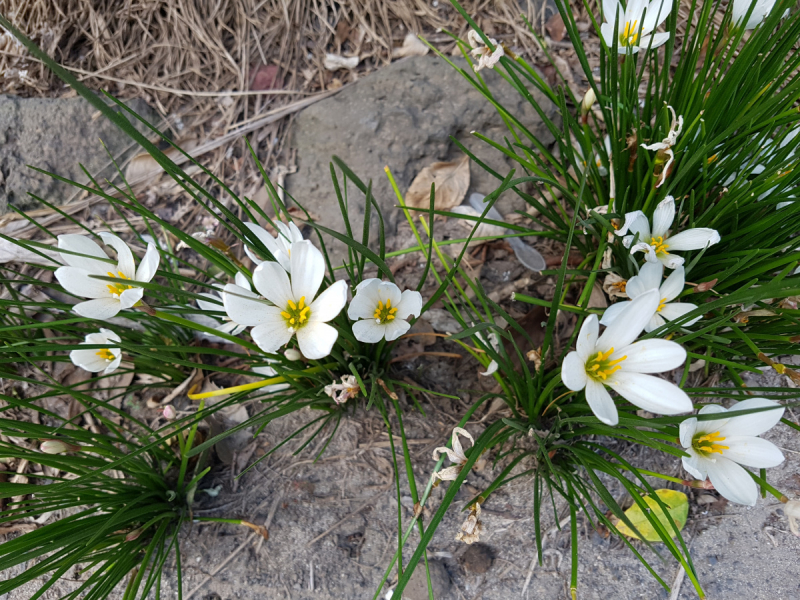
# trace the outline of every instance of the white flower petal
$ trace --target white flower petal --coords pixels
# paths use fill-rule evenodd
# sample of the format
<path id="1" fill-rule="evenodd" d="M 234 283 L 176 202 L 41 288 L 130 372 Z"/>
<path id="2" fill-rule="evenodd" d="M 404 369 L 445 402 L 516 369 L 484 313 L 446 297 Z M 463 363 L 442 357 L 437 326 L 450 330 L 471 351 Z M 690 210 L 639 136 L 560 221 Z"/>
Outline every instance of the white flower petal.
<path id="1" fill-rule="evenodd" d="M 278 244 L 273 236 L 262 227 L 252 222 L 245 222 L 244 224 L 248 229 L 267 249 L 270 253 L 275 258 L 279 250 Z M 263 262 L 261 261 L 254 261 L 255 262 Z"/>
<path id="2" fill-rule="evenodd" d="M 562 363 L 561 372 L 561 378 L 564 385 L 573 391 L 578 391 L 584 388 L 587 384 L 588 378 L 585 369 L 585 361 L 581 359 L 578 352 L 574 351 L 567 354 Z"/>
<path id="3" fill-rule="evenodd" d="M 154 244 L 148 244 L 147 250 L 136 272 L 135 280 L 146 283 L 150 282 L 155 275 L 160 262 L 160 256 L 158 250 Z"/>
<path id="4" fill-rule="evenodd" d="M 686 350 L 679 344 L 675 342 L 661 339 L 649 339 L 636 342 L 626 347 L 615 349 L 615 352 L 611 355 L 610 360 L 616 360 L 624 356 L 628 357 L 620 363 L 621 371 L 643 373 L 660 373 L 674 369 L 682 365 L 686 359 Z"/>
<path id="5" fill-rule="evenodd" d="M 657 32 L 650 35 L 643 35 L 639 42 L 639 46 L 643 51 L 649 47 L 652 49 L 658 48 L 669 40 L 670 36 L 670 32 Z M 652 38 L 652 45 L 650 41 Z"/>
<path id="6" fill-rule="evenodd" d="M 98 232 L 104 243 L 116 249 L 118 263 L 117 268 L 113 269 L 115 276 L 117 271 L 121 272 L 127 279 L 136 279 L 136 272 L 133 254 L 128 245 L 120 237 L 108 232 Z"/>
<path id="7" fill-rule="evenodd" d="M 104 369 L 103 373 L 107 375 L 115 371 L 119 366 L 122 359 L 121 350 L 118 355 L 116 353 L 114 360 L 108 364 L 108 366 Z M 114 353 L 114 351 L 112 348 L 111 352 Z"/>
<path id="8" fill-rule="evenodd" d="M 102 371 L 109 365 L 109 361 L 101 357 L 97 354 L 101 350 L 91 349 L 78 349 L 70 352 L 70 359 L 74 364 L 87 371 L 94 373 Z"/>
<path id="9" fill-rule="evenodd" d="M 614 320 L 628 308 L 630 301 L 622 301 L 611 305 L 605 310 L 601 319 L 600 320 L 600 324 L 607 326 L 611 324 Z"/>
<path id="10" fill-rule="evenodd" d="M 721 238 L 716 230 L 705 228 L 696 228 L 683 231 L 663 241 L 668 245 L 669 252 L 678 251 L 684 251 L 702 249 L 715 244 L 719 242 Z"/>
<path id="11" fill-rule="evenodd" d="M 629 233 L 632 235 L 639 234 L 639 241 L 645 241 L 649 242 L 651 238 L 649 222 L 645 214 L 641 211 L 635 211 L 625 214 L 625 221 L 620 229 L 615 232 L 617 236 L 624 236 Z"/>
<path id="12" fill-rule="evenodd" d="M 410 316 L 419 317 L 423 305 L 421 293 L 413 290 L 406 290 L 402 292 L 400 301 L 397 306 L 398 310 L 396 314 L 396 319 L 404 321 Z"/>
<path id="13" fill-rule="evenodd" d="M 670 302 L 676 298 L 682 293 L 685 286 L 685 269 L 681 266 L 677 266 L 660 287 L 660 296 L 668 302 Z"/>
<path id="14" fill-rule="evenodd" d="M 644 31 L 653 31 L 659 25 L 665 21 L 671 12 L 672 6 L 672 0 L 652 0 L 649 4 L 646 11 L 643 26 Z"/>
<path id="15" fill-rule="evenodd" d="M 269 261 L 261 263 L 257 266 L 253 273 L 253 285 L 257 291 L 271 302 L 283 310 L 287 307 L 290 300 L 294 301 L 299 300 L 299 296 L 295 298 L 292 291 L 292 287 L 287 272 L 278 264 L 274 262 Z M 311 302 L 314 296 L 306 298 L 307 304 Z"/>
<path id="16" fill-rule="evenodd" d="M 329 355 L 335 342 L 338 337 L 338 331 L 326 323 L 312 321 L 297 331 L 297 338 L 300 350 L 305 357 L 309 359 L 320 359 Z"/>
<path id="17" fill-rule="evenodd" d="M 749 435 L 742 436 L 730 436 L 720 443 L 730 447 L 723 451 L 723 456 L 745 466 L 756 468 L 768 468 L 777 466 L 784 461 L 784 456 L 778 447 L 766 440 Z"/>
<path id="18" fill-rule="evenodd" d="M 235 284 L 247 290 L 251 290 L 250 280 L 241 272 L 236 272 L 234 279 Z"/>
<path id="19" fill-rule="evenodd" d="M 630 254 L 632 255 L 637 252 L 641 252 L 645 253 L 645 260 L 649 262 L 655 262 L 659 260 L 658 256 L 657 256 L 653 247 L 649 244 L 645 242 L 640 242 L 630 247 Z"/>
<path id="20" fill-rule="evenodd" d="M 211 311 L 224 312 L 225 309 L 221 299 L 209 293 L 199 293 L 203 296 L 209 299 L 209 300 L 196 299 L 197 306 L 204 311 Z"/>
<path id="21" fill-rule="evenodd" d="M 443 481 L 455 481 L 458 477 L 462 468 L 460 465 L 458 466 L 453 466 L 442 469 L 439 471 L 434 473 L 435 477 Z"/>
<path id="22" fill-rule="evenodd" d="M 251 330 L 251 336 L 260 349 L 268 353 L 274 353 L 288 342 L 291 338 L 293 334 L 289 331 L 285 320 L 280 314 L 280 310 L 276 307 L 264 307 L 265 311 L 262 317 L 262 322 Z"/>
<path id="23" fill-rule="evenodd" d="M 95 242 L 86 236 L 75 234 L 64 234 L 58 236 L 58 245 L 59 249 L 80 254 L 87 255 L 86 257 L 74 254 L 62 253 L 61 258 L 67 265 L 85 270 L 95 274 L 103 274 L 112 269 L 114 265 L 109 260 L 107 253 Z M 88 257 L 95 257 L 102 260 L 96 260 Z"/>
<path id="24" fill-rule="evenodd" d="M 625 12 L 624 7 L 616 0 L 602 0 L 603 19 L 608 23 L 613 24 L 618 17 L 624 16 Z"/>
<path id="25" fill-rule="evenodd" d="M 679 429 L 679 436 L 681 445 L 686 449 L 691 448 L 693 438 L 697 429 L 698 422 L 696 417 L 689 417 L 681 422 Z"/>
<path id="26" fill-rule="evenodd" d="M 584 364 L 596 351 L 595 347 L 598 339 L 599 325 L 598 319 L 596 315 L 592 314 L 584 320 L 576 341 L 576 352 Z"/>
<path id="27" fill-rule="evenodd" d="M 653 219 L 652 236 L 666 238 L 669 230 L 675 217 L 676 210 L 673 196 L 666 196 L 657 206 L 654 212 Z M 643 47 L 647 44 L 641 44 Z"/>
<path id="28" fill-rule="evenodd" d="M 758 493 L 757 485 L 745 469 L 736 463 L 723 457 L 720 457 L 708 465 L 708 477 L 716 490 L 729 501 L 748 506 L 753 506 L 757 503 Z"/>
<path id="29" fill-rule="evenodd" d="M 642 266 L 637 276 L 639 280 L 639 289 L 635 291 L 637 296 L 652 289 L 659 289 L 662 285 L 663 269 L 663 265 L 659 262 L 652 263 L 648 262 Z M 625 287 L 627 292 L 631 283 Z M 661 295 L 663 296 L 663 291 Z"/>
<path id="30" fill-rule="evenodd" d="M 673 303 L 664 305 L 659 314 L 664 318 L 671 321 L 679 318 L 698 308 L 697 305 L 689 303 Z M 702 315 L 681 324 L 683 327 L 687 327 L 695 323 L 701 319 Z"/>
<path id="31" fill-rule="evenodd" d="M 353 320 L 361 318 L 368 319 L 373 319 L 375 311 L 380 300 L 378 291 L 381 283 L 380 279 L 368 279 L 362 281 L 356 288 L 356 293 L 353 299 L 349 304 L 347 313 L 349 318 Z"/>
<path id="32" fill-rule="evenodd" d="M 710 461 L 700 456 L 694 451 L 694 450 L 690 449 L 688 451 L 690 455 L 689 457 L 682 457 L 682 462 L 684 469 L 697 479 L 703 481 L 707 478 L 708 473 L 707 468 Z"/>
<path id="33" fill-rule="evenodd" d="M 121 340 L 119 336 L 114 332 L 108 329 L 100 328 L 99 335 L 103 336 L 106 342 L 114 342 L 119 343 Z M 90 338 L 87 336 L 87 340 Z"/>
<path id="34" fill-rule="evenodd" d="M 385 325 L 385 337 L 387 341 L 393 341 L 406 333 L 410 329 L 411 325 L 407 320 L 395 320 L 390 322 Z"/>
<path id="35" fill-rule="evenodd" d="M 325 263 L 324 258 L 320 251 L 316 249 L 310 241 L 302 241 L 291 244 L 291 268 L 292 276 L 291 287 L 295 299 L 299 301 L 300 297 L 305 297 L 307 305 L 311 303 L 316 296 L 322 282 L 325 270 Z"/>
<path id="36" fill-rule="evenodd" d="M 737 403 L 726 412 L 731 417 L 722 428 L 722 434 L 728 436 L 739 436 L 744 435 L 757 436 L 764 433 L 776 425 L 783 416 L 785 408 L 778 403 L 764 398 L 751 398 Z M 774 406 L 776 410 L 767 410 L 740 416 L 736 416 L 737 411 L 749 410 L 768 407 Z"/>
<path id="37" fill-rule="evenodd" d="M 494 360 L 492 360 L 489 364 L 486 371 L 484 372 L 480 372 L 480 375 L 485 376 L 489 376 L 493 374 L 497 371 L 499 367 L 498 363 Z"/>
<path id="38" fill-rule="evenodd" d="M 347 283 L 341 280 L 334 283 L 323 291 L 310 305 L 311 308 L 309 320 L 312 322 L 327 322 L 333 319 L 340 313 L 346 302 L 347 298 Z"/>
<path id="39" fill-rule="evenodd" d="M 594 415 L 603 423 L 614 426 L 618 424 L 618 412 L 615 404 L 609 393 L 603 385 L 593 379 L 588 378 L 585 392 L 587 401 Z"/>
<path id="40" fill-rule="evenodd" d="M 269 322 L 273 322 L 276 311 L 279 317 L 281 309 L 269 305 L 252 292 L 235 284 L 226 284 L 222 295 L 223 307 L 217 307 L 216 310 L 224 309 L 230 319 L 235 323 L 245 326 L 257 326 Z"/>
<path id="41" fill-rule="evenodd" d="M 685 261 L 683 257 L 673 254 L 665 253 L 667 254 L 658 255 L 656 259 L 662 263 L 666 268 L 670 269 L 674 269 L 684 264 Z M 652 256 L 656 256 L 654 252 Z"/>
<path id="42" fill-rule="evenodd" d="M 451 445 L 453 449 L 460 458 L 460 462 L 466 462 L 467 458 L 463 450 L 459 437 L 461 435 L 468 439 L 471 443 L 471 445 L 474 445 L 474 439 L 468 431 L 460 427 L 454 427 L 451 438 Z"/>
<path id="43" fill-rule="evenodd" d="M 655 313 L 651 319 L 645 327 L 645 331 L 648 333 L 655 330 L 664 325 L 665 321 L 660 315 L 659 313 Z"/>
<path id="44" fill-rule="evenodd" d="M 597 341 L 596 350 L 604 352 L 613 347 L 620 348 L 630 345 L 639 335 L 655 313 L 660 300 L 657 290 L 651 290 L 639 296 L 633 300 L 622 315 L 609 326 Z"/>
<path id="45" fill-rule="evenodd" d="M 614 39 L 614 31 L 613 20 L 612 23 L 606 22 L 602 23 L 600 28 L 603 39 L 609 49 L 612 47 Z"/>
<path id="46" fill-rule="evenodd" d="M 126 309 L 134 306 L 143 298 L 144 292 L 144 288 L 133 288 L 123 291 L 119 298 L 120 305 L 120 309 Z"/>
<path id="47" fill-rule="evenodd" d="M 121 309 L 120 300 L 111 297 L 91 300 L 77 304 L 73 307 L 73 311 L 80 316 L 93 319 L 102 320 L 106 320 L 117 315 Z"/>
<path id="48" fill-rule="evenodd" d="M 379 284 L 378 293 L 381 300 L 385 305 L 388 300 L 390 300 L 393 307 L 397 307 L 401 300 L 401 292 L 398 286 L 393 283 L 387 281 L 383 281 Z"/>
<path id="49" fill-rule="evenodd" d="M 607 384 L 627 400 L 640 408 L 657 414 L 672 415 L 689 412 L 693 409 L 691 401 L 684 391 L 675 385 L 669 382 L 654 376 L 638 373 L 619 371 L 609 377 Z"/>
<path id="50" fill-rule="evenodd" d="M 383 339 L 385 334 L 386 325 L 378 324 L 375 319 L 369 318 L 371 319 L 363 319 L 358 321 L 353 324 L 352 329 L 353 333 L 357 340 L 366 343 L 376 343 Z"/>
<path id="51" fill-rule="evenodd" d="M 87 298 L 106 298 L 110 297 L 110 292 L 106 281 L 95 279 L 89 276 L 91 273 L 81 268 L 73 267 L 60 267 L 55 271 L 55 275 L 60 284 L 67 292 L 76 296 Z"/>

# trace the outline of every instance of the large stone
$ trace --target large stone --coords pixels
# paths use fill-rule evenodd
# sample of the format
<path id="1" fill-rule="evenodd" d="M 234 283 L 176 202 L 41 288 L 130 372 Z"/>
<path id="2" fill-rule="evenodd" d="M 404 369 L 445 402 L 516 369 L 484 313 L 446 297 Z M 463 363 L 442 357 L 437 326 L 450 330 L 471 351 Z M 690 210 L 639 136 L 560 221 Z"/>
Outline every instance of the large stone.
<path id="1" fill-rule="evenodd" d="M 363 181 L 372 180 L 374 194 L 386 219 L 388 232 L 392 232 L 402 214 L 395 208 L 397 201 L 384 173 L 384 165 L 390 168 L 403 194 L 419 171 L 432 162 L 456 158 L 461 152 L 450 138 L 455 137 L 479 158 L 503 176 L 516 166 L 518 177 L 525 173 L 497 151 L 469 133 L 477 131 L 502 144 L 509 131 L 495 108 L 458 72 L 438 57 L 421 56 L 404 59 L 379 70 L 333 96 L 307 108 L 298 115 L 293 131 L 292 146 L 297 149 L 298 170 L 285 181 L 290 195 L 319 217 L 321 224 L 342 232 L 344 228 L 331 179 L 329 165 L 333 154 L 338 155 Z M 545 145 L 552 144 L 553 138 L 533 107 L 495 72 L 484 69 L 484 76 L 496 101 L 516 117 Z M 365 198 L 349 185 L 348 200 L 354 234 L 360 241 Z M 470 192 L 489 193 L 498 187 L 499 181 L 472 162 Z M 524 207 L 524 203 L 513 192 L 506 192 L 497 205 L 502 214 Z M 530 92 L 549 118 L 557 120 L 557 107 L 531 86 Z M 340 244 L 333 253 L 338 263 L 345 255 Z M 457 60 L 459 66 L 466 67 L 464 60 Z"/>
<path id="2" fill-rule="evenodd" d="M 82 98 L 59 99 L 37 98 L 22 98 L 14 96 L 0 95 L 0 214 L 6 213 L 9 204 L 24 210 L 35 207 L 39 204 L 29 193 L 55 204 L 63 204 L 77 189 L 34 170 L 27 165 L 34 166 L 80 183 L 87 183 L 88 179 L 81 169 L 80 163 L 94 176 L 101 180 L 113 176 L 115 172 L 102 141 L 114 157 L 125 156 L 139 148 L 131 139 Z M 144 101 L 134 100 L 128 105 L 153 123 L 155 114 Z"/>

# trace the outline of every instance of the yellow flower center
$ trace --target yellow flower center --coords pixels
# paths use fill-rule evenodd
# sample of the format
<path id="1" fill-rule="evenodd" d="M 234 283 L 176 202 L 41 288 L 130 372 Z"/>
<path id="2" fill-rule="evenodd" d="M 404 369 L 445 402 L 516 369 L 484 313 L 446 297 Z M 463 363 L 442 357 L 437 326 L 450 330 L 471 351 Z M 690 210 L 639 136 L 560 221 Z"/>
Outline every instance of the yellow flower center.
<path id="1" fill-rule="evenodd" d="M 626 22 L 623 31 L 620 33 L 619 38 L 620 45 L 625 46 L 635 45 L 639 39 L 638 24 L 638 20 L 631 22 Z"/>
<path id="2" fill-rule="evenodd" d="M 654 247 L 654 250 L 657 255 L 666 255 L 667 251 L 668 245 L 664 243 L 664 240 L 662 236 L 652 237 L 651 236 L 650 245 Z"/>
<path id="3" fill-rule="evenodd" d="M 706 456 L 715 453 L 723 454 L 723 450 L 729 449 L 729 447 L 717 443 L 723 441 L 727 438 L 721 436 L 719 431 L 708 434 L 702 434 L 695 436 L 692 442 L 692 447 L 698 452 Z"/>
<path id="4" fill-rule="evenodd" d="M 105 348 L 100 350 L 95 354 L 99 357 L 107 361 L 112 361 L 116 358 L 115 357 L 109 349 Z"/>
<path id="5" fill-rule="evenodd" d="M 603 382 L 612 374 L 621 368 L 620 363 L 627 359 L 627 355 L 615 360 L 608 360 L 615 350 L 612 346 L 605 353 L 599 352 L 592 356 L 586 363 L 586 373 L 595 380 Z"/>
<path id="6" fill-rule="evenodd" d="M 716 154 L 714 154 L 707 159 L 707 164 L 711 164 L 717 160 L 718 159 L 718 155 Z"/>
<path id="7" fill-rule="evenodd" d="M 109 291 L 112 296 L 118 297 L 125 291 L 129 289 L 133 289 L 133 286 L 127 285 L 123 283 L 117 283 L 113 284 L 108 284 L 107 287 Z M 111 272 L 107 272 L 107 276 L 114 278 L 119 278 L 124 280 L 128 280 L 130 279 L 121 272 L 122 271 L 117 271 L 116 275 Z"/>
<path id="8" fill-rule="evenodd" d="M 662 298 L 656 310 L 656 312 L 661 312 L 665 305 L 667 301 L 667 299 L 666 298 Z"/>
<path id="9" fill-rule="evenodd" d="M 288 305 L 285 310 L 281 312 L 281 314 L 287 322 L 288 327 L 290 331 L 294 331 L 307 324 L 310 316 L 310 307 L 305 305 L 305 296 L 302 296 L 297 303 L 291 300 L 288 301 Z"/>
<path id="10" fill-rule="evenodd" d="M 398 310 L 398 307 L 391 307 L 391 299 L 387 299 L 385 306 L 380 300 L 373 315 L 379 325 L 380 324 L 393 321 Z"/>

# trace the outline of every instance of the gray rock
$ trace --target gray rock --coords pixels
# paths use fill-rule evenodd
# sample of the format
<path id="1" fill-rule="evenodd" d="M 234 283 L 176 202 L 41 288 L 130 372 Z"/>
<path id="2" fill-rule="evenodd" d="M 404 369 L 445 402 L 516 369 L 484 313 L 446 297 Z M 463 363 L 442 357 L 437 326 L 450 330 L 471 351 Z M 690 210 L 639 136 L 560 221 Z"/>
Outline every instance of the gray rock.
<path id="1" fill-rule="evenodd" d="M 428 565 L 431 581 L 431 585 L 434 596 L 437 600 L 446 600 L 449 596 L 452 585 L 451 579 L 445 567 L 440 561 L 434 560 L 429 560 Z M 428 600 L 429 596 L 428 591 L 427 576 L 424 562 L 420 562 L 411 577 L 403 593 L 403 600 Z"/>
<path id="2" fill-rule="evenodd" d="M 456 158 L 461 153 L 449 136 L 454 136 L 479 158 L 504 177 L 514 165 L 499 152 L 471 135 L 470 131 L 477 131 L 502 144 L 508 132 L 496 109 L 457 71 L 437 57 L 421 56 L 404 59 L 379 70 L 341 92 L 306 109 L 299 114 L 294 127 L 291 145 L 297 149 L 298 171 L 286 179 L 288 193 L 319 217 L 321 225 L 345 232 L 331 179 L 329 165 L 332 155 L 337 155 L 365 182 L 372 179 L 374 195 L 382 209 L 390 234 L 403 214 L 395 208 L 397 201 L 384 173 L 384 166 L 389 166 L 403 195 L 419 171 L 432 162 Z M 496 101 L 517 118 L 545 145 L 552 144 L 553 137 L 531 105 L 493 71 L 483 70 L 484 76 Z M 361 239 L 365 197 L 349 185 L 348 196 L 354 235 Z M 491 193 L 500 181 L 472 163 L 470 192 Z M 512 192 L 506 192 L 498 202 L 498 209 L 505 214 L 524 207 L 524 203 Z M 531 87 L 531 93 L 549 118 L 557 120 L 557 108 Z M 340 244 L 334 251 L 337 264 L 345 255 Z M 372 236 L 377 236 L 377 223 L 375 219 Z M 464 60 L 456 60 L 459 66 L 466 67 Z M 525 175 L 519 168 L 516 176 Z"/>
<path id="3" fill-rule="evenodd" d="M 80 164 L 101 181 L 115 173 L 114 165 L 107 167 L 109 156 L 100 141 L 104 143 L 113 156 L 137 151 L 139 146 L 107 119 L 101 116 L 94 117 L 97 112 L 95 108 L 82 98 L 58 99 L 28 98 L 0 95 L 0 214 L 6 213 L 9 204 L 24 210 L 36 207 L 39 203 L 27 193 L 29 192 L 57 205 L 64 202 L 76 192 L 75 188 L 29 168 L 28 164 L 81 183 L 87 183 L 88 179 L 80 168 Z M 133 110 L 154 123 L 156 115 L 143 100 L 133 100 L 129 104 Z M 140 130 L 144 130 L 144 125 L 138 125 Z"/>

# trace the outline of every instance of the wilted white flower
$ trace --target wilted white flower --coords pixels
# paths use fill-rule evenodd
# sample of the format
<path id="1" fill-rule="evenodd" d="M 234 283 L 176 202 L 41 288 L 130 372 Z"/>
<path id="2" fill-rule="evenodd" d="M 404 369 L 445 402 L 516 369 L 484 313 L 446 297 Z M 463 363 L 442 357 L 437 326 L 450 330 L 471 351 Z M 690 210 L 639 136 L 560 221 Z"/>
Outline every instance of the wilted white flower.
<path id="1" fill-rule="evenodd" d="M 55 276 L 66 291 L 77 296 L 92 299 L 88 301 L 76 304 L 73 309 L 78 315 L 93 319 L 104 320 L 116 316 L 120 310 L 133 307 L 142 299 L 144 292 L 143 288 L 131 285 L 127 282 L 149 282 L 154 276 L 158 267 L 160 258 L 156 246 L 150 243 L 137 271 L 131 250 L 118 236 L 107 232 L 99 232 L 105 243 L 116 250 L 118 264 L 114 267 L 105 251 L 87 236 L 68 234 L 58 236 L 59 249 L 68 251 L 61 253 L 61 258 L 67 265 L 56 270 Z M 92 278 L 93 275 L 116 278 L 119 282 L 110 282 Z"/>
<path id="2" fill-rule="evenodd" d="M 481 513 L 481 508 L 479 503 L 475 501 L 465 521 L 461 526 L 461 530 L 455 537 L 456 541 L 461 541 L 467 544 L 471 544 L 479 541 L 479 536 L 483 529 L 483 525 L 480 519 Z"/>
<path id="3" fill-rule="evenodd" d="M 645 0 L 628 0 L 626 8 L 617 0 L 603 0 L 602 5 L 604 22 L 601 26 L 601 34 L 607 46 L 611 49 L 613 45 L 615 30 L 618 36 L 618 53 L 625 54 L 629 51 L 636 54 L 639 50 L 645 50 L 649 47 L 656 48 L 666 43 L 670 36 L 668 32 L 655 32 L 656 28 L 664 22 L 672 10 L 672 0 L 654 0 L 649 3 Z"/>
<path id="4" fill-rule="evenodd" d="M 356 288 L 356 293 L 348 308 L 348 317 L 356 322 L 353 325 L 353 333 L 357 340 L 368 343 L 376 343 L 382 339 L 393 341 L 408 331 L 411 326 L 407 320 L 409 316 L 419 317 L 422 306 L 422 298 L 419 292 L 407 289 L 401 293 L 399 287 L 393 283 L 373 278 L 363 280 Z"/>
<path id="5" fill-rule="evenodd" d="M 645 331 L 649 332 L 662 326 L 666 320 L 674 320 L 696 309 L 697 305 L 689 303 L 677 303 L 671 302 L 680 295 L 685 285 L 684 266 L 677 267 L 667 279 L 662 283 L 664 265 L 659 262 L 652 263 L 646 262 L 640 270 L 639 274 L 628 280 L 626 287 L 628 297 L 632 300 L 650 290 L 657 290 L 660 297 L 660 301 L 655 313 L 645 327 Z M 600 324 L 608 326 L 623 313 L 630 304 L 629 302 L 616 302 L 608 307 L 600 320 Z M 689 326 L 697 322 L 703 316 L 699 316 L 683 325 Z"/>
<path id="6" fill-rule="evenodd" d="M 109 374 L 116 370 L 121 362 L 122 352 L 120 348 L 105 347 L 98 349 L 78 349 L 70 352 L 70 359 L 77 366 L 89 372 L 103 372 L 103 374 Z M 112 331 L 101 328 L 99 332 L 88 334 L 81 344 L 102 345 L 110 346 L 120 343 L 120 337 Z"/>
<path id="7" fill-rule="evenodd" d="M 286 270 L 274 262 L 262 262 L 253 273 L 253 283 L 256 289 L 270 304 L 261 300 L 254 294 L 231 284 L 226 285 L 223 294 L 223 301 L 227 314 L 234 322 L 247 326 L 252 326 L 251 337 L 264 352 L 274 353 L 296 335 L 300 351 L 308 359 L 318 359 L 329 355 L 338 335 L 338 331 L 327 323 L 337 316 L 346 303 L 347 283 L 338 280 L 317 296 L 324 277 L 325 263 L 322 254 L 308 240 L 292 243 L 289 252 L 291 256 L 290 262 L 291 280 Z"/>
<path id="8" fill-rule="evenodd" d="M 504 54 L 504 50 L 502 45 L 497 43 L 495 39 L 489 38 L 491 43 L 495 48 L 493 52 L 486 45 L 478 33 L 472 28 L 468 34 L 468 40 L 472 48 L 471 52 L 472 56 L 478 59 L 478 64 L 474 66 L 475 73 L 485 68 L 493 68 Z"/>
<path id="9" fill-rule="evenodd" d="M 610 299 L 619 298 L 628 298 L 627 289 L 627 280 L 614 273 L 608 273 L 605 278 L 603 284 L 603 289 Z"/>
<path id="10" fill-rule="evenodd" d="M 343 404 L 348 400 L 356 397 L 361 393 L 361 389 L 358 383 L 357 378 L 353 375 L 344 375 L 340 383 L 333 383 L 324 387 L 324 393 L 332 398 L 338 404 Z"/>
<path id="11" fill-rule="evenodd" d="M 500 347 L 500 338 L 496 332 L 493 331 L 488 334 L 488 342 L 495 351 L 499 353 Z M 485 372 L 480 373 L 480 375 L 489 376 L 495 373 L 499 367 L 497 361 L 491 360 Z M 485 337 L 480 333 L 475 334 L 482 342 L 487 343 Z"/>
<path id="12" fill-rule="evenodd" d="M 434 473 L 434 477 L 443 480 L 455 480 L 468 460 L 462 447 L 458 436 L 462 435 L 470 440 L 474 446 L 474 438 L 464 429 L 456 426 L 453 430 L 451 440 L 452 449 L 445 447 L 438 447 L 433 452 L 433 460 L 438 461 L 441 454 L 445 453 L 453 464 L 451 466 Z"/>
<path id="13" fill-rule="evenodd" d="M 743 466 L 759 469 L 777 466 L 785 459 L 782 453 L 773 443 L 757 437 L 777 424 L 783 416 L 784 408 L 776 402 L 762 398 L 753 398 L 739 402 L 730 409 L 715 405 L 706 405 L 699 411 L 699 415 L 724 414 L 725 418 L 701 421 L 694 417 L 684 420 L 680 426 L 680 440 L 683 447 L 690 456 L 682 458 L 684 469 L 701 481 L 708 477 L 716 490 L 730 501 L 749 506 L 755 505 L 758 497 L 758 487 Z M 776 409 L 736 416 L 736 412 L 768 407 Z"/>
<path id="14" fill-rule="evenodd" d="M 614 233 L 619 236 L 623 236 L 623 243 L 626 248 L 630 248 L 631 254 L 640 251 L 645 252 L 645 257 L 648 262 L 660 261 L 668 268 L 673 269 L 683 264 L 685 259 L 670 252 L 703 249 L 719 242 L 720 237 L 717 231 L 709 228 L 696 228 L 685 230 L 672 236 L 669 235 L 669 230 L 675 217 L 675 204 L 672 196 L 668 196 L 656 207 L 653 217 L 653 226 L 651 231 L 650 222 L 642 211 L 634 211 L 626 214 L 623 226 Z M 639 241 L 632 246 L 636 233 Z"/>
<path id="15" fill-rule="evenodd" d="M 44 440 L 40 445 L 40 451 L 46 454 L 54 455 L 69 452 L 76 452 L 81 450 L 81 446 L 67 443 L 60 440 Z"/>
<path id="16" fill-rule="evenodd" d="M 596 315 L 591 315 L 584 321 L 577 339 L 576 350 L 569 353 L 562 362 L 561 379 L 570 390 L 577 391 L 585 389 L 586 399 L 595 416 L 604 423 L 615 426 L 618 422 L 617 406 L 606 388 L 611 388 L 634 405 L 657 414 L 674 415 L 692 410 L 691 400 L 679 387 L 665 380 L 648 374 L 669 371 L 683 364 L 687 352 L 677 343 L 659 339 L 651 339 L 634 342 L 654 314 L 659 303 L 658 291 L 652 290 L 635 298 L 623 313 L 599 337 L 599 323 Z"/>
<path id="17" fill-rule="evenodd" d="M 292 244 L 303 240 L 302 234 L 298 227 L 292 222 L 286 224 L 276 219 L 274 223 L 278 231 L 276 237 L 271 236 L 265 229 L 258 225 L 250 222 L 244 224 L 259 240 L 269 251 L 275 259 L 287 272 L 291 272 L 291 262 L 290 257 Z M 245 251 L 249 258 L 257 265 L 265 261 L 253 252 L 254 251 L 245 245 Z"/>
<path id="18" fill-rule="evenodd" d="M 669 174 L 670 168 L 674 160 L 674 153 L 672 149 L 677 143 L 677 137 L 682 132 L 683 122 L 683 116 L 677 116 L 673 108 L 668 105 L 667 107 L 671 113 L 672 121 L 668 135 L 660 142 L 649 144 L 642 144 L 643 149 L 658 151 L 656 162 L 664 163 L 662 168 L 660 181 L 655 186 L 660 187 L 664 182 Z"/>

